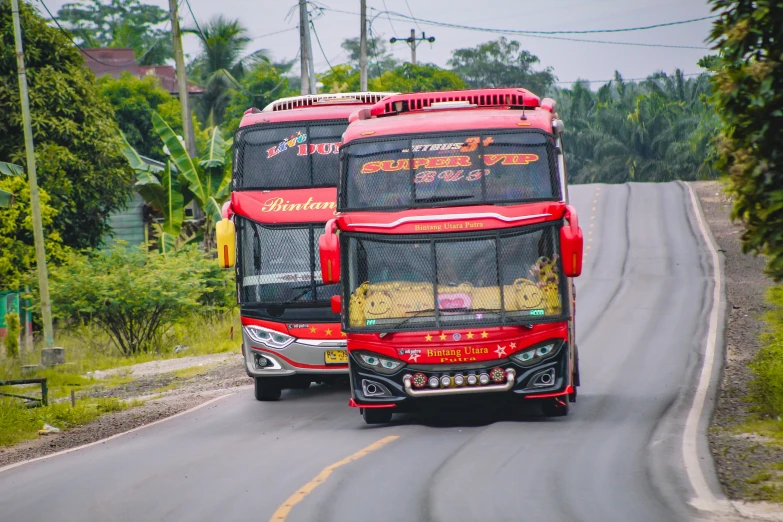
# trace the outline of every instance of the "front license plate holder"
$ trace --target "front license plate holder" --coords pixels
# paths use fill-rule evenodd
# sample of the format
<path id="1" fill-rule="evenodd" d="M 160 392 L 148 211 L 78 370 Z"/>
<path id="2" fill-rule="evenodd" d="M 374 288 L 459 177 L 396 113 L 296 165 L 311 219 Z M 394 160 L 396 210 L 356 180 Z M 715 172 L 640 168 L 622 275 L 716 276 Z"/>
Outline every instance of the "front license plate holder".
<path id="1" fill-rule="evenodd" d="M 348 364 L 347 350 L 326 350 L 324 353 L 325 364 Z"/>

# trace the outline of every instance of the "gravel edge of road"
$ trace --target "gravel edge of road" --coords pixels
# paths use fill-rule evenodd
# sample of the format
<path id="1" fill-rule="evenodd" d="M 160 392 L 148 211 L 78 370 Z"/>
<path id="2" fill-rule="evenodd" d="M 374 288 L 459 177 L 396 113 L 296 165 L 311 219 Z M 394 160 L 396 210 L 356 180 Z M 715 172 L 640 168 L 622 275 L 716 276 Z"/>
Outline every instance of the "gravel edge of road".
<path id="1" fill-rule="evenodd" d="M 156 398 L 146 400 L 143 405 L 104 415 L 91 422 L 57 434 L 53 434 L 26 441 L 7 448 L 0 448 L 0 468 L 21 462 L 42 457 L 102 440 L 170 417 L 188 410 L 222 395 L 230 394 L 241 387 L 252 383 L 247 376 L 242 365 L 241 354 L 225 362 L 211 367 L 206 373 L 187 380 L 172 390 L 156 395 Z M 148 391 L 143 387 L 122 398 L 132 399 L 144 396 Z"/>
<path id="2" fill-rule="evenodd" d="M 761 346 L 760 339 L 764 327 L 760 317 L 769 308 L 764 299 L 765 291 L 772 283 L 763 273 L 765 261 L 761 258 L 743 254 L 739 237 L 743 226 L 730 220 L 731 202 L 719 181 L 691 183 L 700 201 L 704 215 L 724 257 L 724 269 L 727 304 L 725 335 L 726 346 L 723 373 L 708 437 L 715 468 L 723 491 L 744 516 L 765 520 L 783 520 L 783 506 L 761 502 L 755 502 L 747 486 L 747 481 L 761 472 L 772 462 L 783 462 L 783 449 L 767 446 L 754 439 L 753 434 L 736 434 L 730 430 L 751 416 L 751 406 L 746 400 L 752 375 L 747 365 L 757 354 Z"/>

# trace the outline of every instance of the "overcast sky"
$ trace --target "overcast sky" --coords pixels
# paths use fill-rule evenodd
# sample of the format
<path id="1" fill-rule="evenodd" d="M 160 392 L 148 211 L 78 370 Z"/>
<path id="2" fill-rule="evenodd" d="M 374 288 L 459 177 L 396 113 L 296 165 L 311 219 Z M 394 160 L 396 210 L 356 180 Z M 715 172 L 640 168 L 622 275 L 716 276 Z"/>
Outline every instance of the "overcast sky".
<path id="1" fill-rule="evenodd" d="M 369 16 L 373 16 L 386 9 L 428 20 L 497 29 L 545 31 L 610 29 L 642 26 L 710 16 L 709 4 L 702 0 L 408 0 L 410 12 L 405 0 L 367 0 Z M 654 48 L 579 42 L 506 35 L 521 42 L 523 47 L 540 58 L 542 67 L 551 66 L 561 83 L 577 79 L 600 80 L 610 79 L 617 69 L 627 78 L 644 77 L 658 70 L 671 71 L 678 67 L 688 73 L 700 72 L 696 61 L 709 51 L 704 49 Z M 292 59 L 299 49 L 298 31 L 292 30 L 269 36 L 261 35 L 296 27 L 298 20 L 297 14 L 287 15 L 297 1 L 243 0 L 189 0 L 199 23 L 219 14 L 240 19 L 254 39 L 247 51 L 267 49 L 275 60 Z M 710 20 L 637 32 L 577 35 L 560 35 L 564 37 L 627 42 L 704 47 L 711 25 Z M 445 66 L 453 49 L 472 46 L 498 38 L 500 34 L 434 26 L 420 23 L 420 29 L 437 40 L 433 44 L 425 43 L 418 47 L 418 61 Z M 332 65 L 345 62 L 346 56 L 339 44 L 343 39 L 359 35 L 359 19 L 357 15 L 326 10 L 314 23 L 326 55 Z M 390 20 L 381 13 L 372 24 L 374 32 L 386 38 L 393 36 L 407 37 L 416 25 L 409 21 Z M 358 13 L 360 0 L 324 0 L 319 4 L 333 9 Z M 397 59 L 410 60 L 410 51 L 406 43 L 397 43 L 391 47 Z M 313 37 L 317 73 L 329 68 Z M 191 57 L 199 51 L 195 36 L 185 36 L 185 50 Z M 45 0 L 52 12 L 56 12 L 67 0 Z M 180 12 L 186 26 L 192 26 L 192 20 L 184 3 Z M 167 9 L 168 0 L 146 0 Z"/>

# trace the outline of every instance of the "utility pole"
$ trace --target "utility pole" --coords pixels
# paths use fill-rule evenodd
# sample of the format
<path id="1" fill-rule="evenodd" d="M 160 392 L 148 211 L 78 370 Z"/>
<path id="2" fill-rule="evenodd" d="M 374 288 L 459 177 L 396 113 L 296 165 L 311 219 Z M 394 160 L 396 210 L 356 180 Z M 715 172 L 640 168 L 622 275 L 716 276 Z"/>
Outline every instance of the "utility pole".
<path id="1" fill-rule="evenodd" d="M 306 95 L 310 94 L 310 87 L 308 63 L 310 59 L 309 54 L 309 47 L 307 44 L 307 35 L 309 26 L 307 14 L 306 0 L 299 0 L 299 21 L 300 43 L 300 60 L 301 94 Z"/>
<path id="2" fill-rule="evenodd" d="M 317 87 L 314 66 L 314 57 L 310 34 L 310 23 L 309 16 L 305 6 L 305 15 L 307 24 L 306 27 L 305 35 L 308 57 L 308 71 L 310 90 L 310 94 L 317 94 Z"/>
<path id="3" fill-rule="evenodd" d="M 189 107 L 187 84 L 187 74 L 185 66 L 178 12 L 178 5 L 177 0 L 169 0 L 170 17 L 171 21 L 173 45 L 180 103 L 185 143 L 189 156 L 196 157 L 196 149 L 191 117 Z"/>
<path id="4" fill-rule="evenodd" d="M 411 63 L 415 66 L 417 62 L 416 57 L 416 49 L 420 43 L 426 41 L 432 44 L 436 39 L 433 37 L 426 37 L 426 33 L 422 32 L 422 36 L 420 38 L 416 38 L 415 29 L 411 29 L 411 34 L 409 38 L 401 39 L 403 38 L 392 37 L 389 42 L 393 44 L 398 41 L 402 41 L 407 42 L 411 49 Z"/>
<path id="5" fill-rule="evenodd" d="M 360 73 L 360 90 L 365 93 L 368 89 L 367 64 L 367 25 L 366 0 L 360 0 L 361 7 L 360 8 Z"/>
<path id="6" fill-rule="evenodd" d="M 44 239 L 43 233 L 36 165 L 34 151 L 28 88 L 25 68 L 19 8 L 18 0 L 11 0 L 14 33 L 18 71 L 18 80 L 20 92 L 27 165 L 28 179 L 30 193 L 36 263 L 39 283 L 45 343 L 47 348 L 52 348 L 54 344 L 52 320 Z"/>

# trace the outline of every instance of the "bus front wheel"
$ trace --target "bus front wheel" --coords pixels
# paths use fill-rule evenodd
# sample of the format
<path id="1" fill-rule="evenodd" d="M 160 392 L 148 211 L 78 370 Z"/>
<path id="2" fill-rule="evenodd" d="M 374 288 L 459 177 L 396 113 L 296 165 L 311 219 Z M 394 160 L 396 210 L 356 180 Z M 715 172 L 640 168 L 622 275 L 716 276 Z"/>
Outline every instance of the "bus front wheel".
<path id="1" fill-rule="evenodd" d="M 255 385 L 255 398 L 259 401 L 275 401 L 280 399 L 282 388 L 281 384 L 278 379 L 271 377 L 254 377 Z"/>

